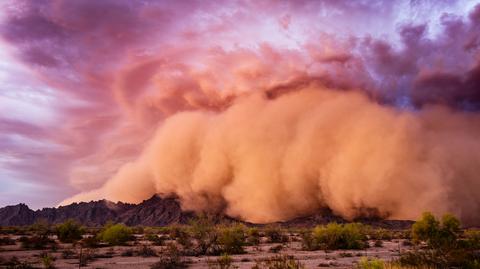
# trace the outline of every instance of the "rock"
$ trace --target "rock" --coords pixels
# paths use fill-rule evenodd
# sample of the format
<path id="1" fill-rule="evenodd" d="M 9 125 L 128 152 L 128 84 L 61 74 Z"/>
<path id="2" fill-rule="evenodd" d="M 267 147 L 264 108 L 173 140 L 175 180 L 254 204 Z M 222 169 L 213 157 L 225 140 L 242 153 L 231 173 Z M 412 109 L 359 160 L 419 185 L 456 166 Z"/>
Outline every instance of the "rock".
<path id="1" fill-rule="evenodd" d="M 194 212 L 182 210 L 179 200 L 174 197 L 161 198 L 157 194 L 148 199 L 138 204 L 129 204 L 120 202 L 116 203 L 105 200 L 75 203 L 66 206 L 62 206 L 55 208 L 44 208 L 36 211 L 32 210 L 25 204 L 21 204 L 0 208 L 0 226 L 15 226 L 30 225 L 40 220 L 44 220 L 52 224 L 61 223 L 69 219 L 73 219 L 84 225 L 93 227 L 98 226 L 102 226 L 109 221 L 117 223 L 123 223 L 130 226 L 164 226 L 172 224 L 185 224 L 197 216 Z M 346 220 L 333 214 L 328 208 L 324 208 L 313 214 L 306 216 L 295 218 L 291 220 L 274 223 L 284 227 L 313 227 L 317 225 L 326 224 L 330 222 L 345 223 Z M 369 217 L 354 220 L 370 225 L 390 229 L 404 229 L 408 228 L 412 225 L 413 221 L 395 220 L 389 220 Z M 219 213 L 210 216 L 213 222 L 218 223 L 243 222 Z M 244 222 L 247 226 L 253 224 Z"/>

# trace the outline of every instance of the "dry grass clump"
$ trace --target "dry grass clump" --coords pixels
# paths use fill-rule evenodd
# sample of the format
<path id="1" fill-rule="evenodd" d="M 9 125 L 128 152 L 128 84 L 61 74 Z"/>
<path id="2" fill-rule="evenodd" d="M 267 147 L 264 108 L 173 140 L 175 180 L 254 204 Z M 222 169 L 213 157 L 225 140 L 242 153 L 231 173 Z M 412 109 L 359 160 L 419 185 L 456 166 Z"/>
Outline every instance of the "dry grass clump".
<path id="1" fill-rule="evenodd" d="M 292 256 L 284 255 L 280 255 L 282 256 L 276 256 L 272 258 L 267 259 L 263 261 L 259 261 L 251 268 L 254 269 L 302 269 L 307 268 L 297 259 L 296 259 Z"/>

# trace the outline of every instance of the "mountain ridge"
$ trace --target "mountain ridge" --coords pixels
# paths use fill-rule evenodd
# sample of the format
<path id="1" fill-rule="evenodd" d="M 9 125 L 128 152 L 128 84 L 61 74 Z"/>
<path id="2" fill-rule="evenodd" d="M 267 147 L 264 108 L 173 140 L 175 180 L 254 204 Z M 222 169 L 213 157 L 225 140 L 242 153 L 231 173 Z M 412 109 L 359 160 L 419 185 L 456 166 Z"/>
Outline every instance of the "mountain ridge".
<path id="1" fill-rule="evenodd" d="M 198 215 L 195 212 L 182 210 L 179 200 L 175 197 L 167 197 L 163 198 L 157 195 L 155 195 L 150 198 L 138 204 L 132 204 L 120 202 L 115 203 L 104 199 L 96 201 L 72 203 L 70 205 L 32 210 L 26 204 L 22 203 L 15 205 L 11 205 L 0 208 L 0 226 L 20 226 L 31 225 L 38 221 L 43 220 L 53 224 L 61 223 L 69 219 L 74 219 L 83 225 L 95 227 L 102 226 L 108 222 L 123 223 L 130 226 L 164 226 L 174 224 L 186 224 Z M 350 222 L 334 214 L 328 209 L 322 209 L 314 214 L 294 218 L 290 220 L 272 223 L 280 226 L 289 227 L 312 227 L 316 225 L 332 222 L 344 223 Z M 354 220 L 374 226 L 390 229 L 404 229 L 408 228 L 412 225 L 413 221 L 407 220 L 389 220 L 378 218 L 363 218 Z M 242 221 L 220 214 L 213 215 L 215 222 L 241 222 L 247 225 L 261 225 Z"/>

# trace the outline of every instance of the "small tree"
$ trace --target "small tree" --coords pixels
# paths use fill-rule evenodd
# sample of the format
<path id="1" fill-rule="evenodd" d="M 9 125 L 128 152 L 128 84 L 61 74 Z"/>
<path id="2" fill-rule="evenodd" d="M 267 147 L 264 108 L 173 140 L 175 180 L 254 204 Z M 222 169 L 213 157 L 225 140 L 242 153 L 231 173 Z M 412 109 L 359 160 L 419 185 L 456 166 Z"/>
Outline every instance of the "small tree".
<path id="1" fill-rule="evenodd" d="M 111 245 L 123 245 L 132 238 L 132 230 L 128 227 L 123 224 L 117 224 L 113 225 L 109 224 L 104 229 L 99 235 L 102 241 L 106 242 Z"/>
<path id="2" fill-rule="evenodd" d="M 437 220 L 433 214 L 429 212 L 425 212 L 420 220 L 415 223 L 412 227 L 412 238 L 415 243 L 424 242 L 430 247 L 433 248 L 443 249 L 444 248 L 452 248 L 456 243 L 459 236 L 460 231 L 460 222 L 457 218 L 450 214 L 445 214 L 442 218 L 441 222 Z"/>
<path id="3" fill-rule="evenodd" d="M 200 255 L 212 254 L 215 255 L 219 254 L 218 241 L 218 235 L 214 225 L 210 219 L 205 215 L 200 215 L 199 217 L 189 223 L 191 224 L 190 230 L 192 238 L 195 240 L 196 246 L 195 254 Z"/>
<path id="4" fill-rule="evenodd" d="M 64 243 L 71 243 L 81 239 L 84 232 L 84 229 L 78 223 L 73 220 L 68 220 L 63 223 L 56 226 L 56 233 L 58 237 L 59 240 Z"/>
<path id="5" fill-rule="evenodd" d="M 240 225 L 236 225 L 220 229 L 219 238 L 219 243 L 221 246 L 223 252 L 227 254 L 241 254 L 246 252 L 243 248 L 245 244 L 245 236 L 244 227 Z"/>

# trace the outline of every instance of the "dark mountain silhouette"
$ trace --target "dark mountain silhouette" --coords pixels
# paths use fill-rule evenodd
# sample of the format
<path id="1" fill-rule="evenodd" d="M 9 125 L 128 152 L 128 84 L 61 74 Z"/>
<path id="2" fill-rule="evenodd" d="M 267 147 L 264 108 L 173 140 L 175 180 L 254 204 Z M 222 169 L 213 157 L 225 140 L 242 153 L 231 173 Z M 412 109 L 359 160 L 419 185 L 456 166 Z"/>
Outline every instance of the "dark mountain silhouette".
<path id="1" fill-rule="evenodd" d="M 37 221 L 44 220 L 52 224 L 61 223 L 69 219 L 73 219 L 87 226 L 99 226 L 103 225 L 109 221 L 122 223 L 133 226 L 137 225 L 154 226 L 161 226 L 176 223 L 186 223 L 190 219 L 196 215 L 192 212 L 182 211 L 179 203 L 176 198 L 162 198 L 156 195 L 148 199 L 137 205 L 124 203 L 120 202 L 116 203 L 105 200 L 87 202 L 73 203 L 69 205 L 55 208 L 45 208 L 34 211 L 24 204 L 21 204 L 0 208 L 0 226 L 12 226 L 31 225 Z"/>
<path id="2" fill-rule="evenodd" d="M 122 223 L 132 226 L 138 225 L 149 226 L 163 226 L 173 224 L 186 224 L 192 219 L 196 217 L 196 213 L 189 211 L 183 211 L 177 198 L 173 197 L 161 198 L 160 196 L 154 195 L 149 199 L 137 204 L 129 204 L 120 202 L 116 203 L 105 200 L 75 203 L 66 206 L 62 206 L 55 208 L 45 208 L 35 211 L 31 209 L 25 204 L 21 204 L 0 208 L 0 226 L 16 226 L 31 225 L 38 221 L 43 220 L 52 224 L 61 223 L 69 219 L 73 219 L 87 226 L 101 226 L 110 221 L 118 223 Z M 333 214 L 330 209 L 323 209 L 314 214 L 297 218 L 287 221 L 274 223 L 286 227 L 312 227 L 319 224 L 326 224 L 330 222 L 344 223 L 346 220 Z M 402 229 L 410 227 L 413 222 L 401 220 L 387 220 L 376 218 L 363 218 L 356 221 L 379 227 L 391 229 Z M 220 214 L 212 216 L 214 222 L 231 222 L 236 220 L 227 216 Z M 250 223 L 244 223 L 250 226 Z"/>

